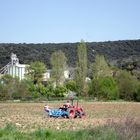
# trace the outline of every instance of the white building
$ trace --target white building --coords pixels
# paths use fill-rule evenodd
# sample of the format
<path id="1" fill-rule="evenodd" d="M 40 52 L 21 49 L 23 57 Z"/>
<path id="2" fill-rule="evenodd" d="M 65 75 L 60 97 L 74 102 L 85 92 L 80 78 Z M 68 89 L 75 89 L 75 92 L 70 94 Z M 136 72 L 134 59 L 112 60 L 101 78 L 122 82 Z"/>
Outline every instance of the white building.
<path id="1" fill-rule="evenodd" d="M 17 77 L 21 80 L 25 78 L 25 69 L 27 65 L 23 64 L 19 64 L 19 60 L 16 55 L 17 54 L 13 54 L 12 52 L 11 57 L 11 62 L 8 66 L 7 64 L 7 70 L 5 74 L 8 74 L 14 77 Z"/>
<path id="2" fill-rule="evenodd" d="M 47 81 L 49 78 L 50 80 L 51 70 L 47 70 L 43 75 L 43 81 Z"/>
<path id="3" fill-rule="evenodd" d="M 51 77 L 51 69 L 49 69 L 46 71 L 47 72 L 43 74 L 43 81 L 46 81 L 50 79 Z M 65 79 L 69 79 L 70 78 L 70 74 L 69 70 L 65 70 L 64 73 L 64 77 Z"/>
<path id="4" fill-rule="evenodd" d="M 26 69 L 25 71 L 26 66 L 30 66 L 29 65 L 21 64 L 20 65 L 19 60 L 16 55 L 17 54 L 12 53 L 11 56 L 11 62 L 9 63 L 0 70 L 0 74 L 8 74 L 12 76 L 13 77 L 17 77 L 21 80 L 25 78 Z M 46 73 L 43 74 L 43 81 L 46 81 L 50 79 L 51 77 L 51 71 L 49 68 L 46 72 Z M 66 79 L 70 79 L 70 72 L 69 70 L 65 70 L 64 73 L 64 78 Z"/>
<path id="5" fill-rule="evenodd" d="M 70 71 L 69 70 L 65 70 L 64 73 L 64 77 L 65 79 L 69 79 L 70 77 Z"/>

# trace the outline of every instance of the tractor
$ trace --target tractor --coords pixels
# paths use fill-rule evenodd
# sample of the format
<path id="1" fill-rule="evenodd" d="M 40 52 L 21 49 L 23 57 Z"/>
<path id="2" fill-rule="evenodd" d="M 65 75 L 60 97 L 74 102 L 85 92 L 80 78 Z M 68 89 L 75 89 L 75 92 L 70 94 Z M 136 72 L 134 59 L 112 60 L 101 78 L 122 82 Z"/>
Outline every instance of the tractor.
<path id="1" fill-rule="evenodd" d="M 57 109 L 48 109 L 48 111 L 45 107 L 45 110 L 48 114 L 49 117 L 53 117 L 57 118 L 61 117 L 66 118 L 83 118 L 81 117 L 85 116 L 85 114 L 82 108 L 80 107 L 78 107 L 78 98 L 77 101 L 76 106 L 74 106 L 74 100 L 72 97 L 71 99 L 66 101 L 68 102 L 62 105 L 64 106 L 62 106 Z"/>

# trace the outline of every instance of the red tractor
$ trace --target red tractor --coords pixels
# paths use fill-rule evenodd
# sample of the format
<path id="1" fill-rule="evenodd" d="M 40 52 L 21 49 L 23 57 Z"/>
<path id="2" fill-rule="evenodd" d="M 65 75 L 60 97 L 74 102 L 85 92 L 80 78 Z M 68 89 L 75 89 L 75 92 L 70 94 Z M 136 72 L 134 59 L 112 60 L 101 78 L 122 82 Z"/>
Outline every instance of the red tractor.
<path id="1" fill-rule="evenodd" d="M 79 104 L 78 99 L 76 99 L 77 101 L 77 102 L 74 106 L 74 98 L 76 98 L 73 94 L 70 94 L 68 97 L 69 100 L 67 100 L 67 103 L 63 104 L 64 105 L 57 109 L 49 109 L 47 105 L 45 106 L 45 110 L 48 114 L 49 117 L 54 117 L 59 118 L 57 117 L 70 118 L 83 118 L 81 117 L 85 116 L 85 114 L 81 106 L 80 108 L 78 105 L 78 102 Z"/>
<path id="2" fill-rule="evenodd" d="M 77 99 L 76 107 L 73 102 L 74 100 L 75 99 L 71 99 L 66 101 L 68 102 L 66 103 L 61 107 L 59 108 L 61 109 L 66 112 L 67 112 L 67 116 L 65 117 L 70 118 L 78 118 L 76 117 L 81 118 L 86 115 L 85 114 L 85 113 L 81 107 L 78 107 L 78 103 L 79 103 Z M 71 100 L 71 104 L 70 102 Z"/>

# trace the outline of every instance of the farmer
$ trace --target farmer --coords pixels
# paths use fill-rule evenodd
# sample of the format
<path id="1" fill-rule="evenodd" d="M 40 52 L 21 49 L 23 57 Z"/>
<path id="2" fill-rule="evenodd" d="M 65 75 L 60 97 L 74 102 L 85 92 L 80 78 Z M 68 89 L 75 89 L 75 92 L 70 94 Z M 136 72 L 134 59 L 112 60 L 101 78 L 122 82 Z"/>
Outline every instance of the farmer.
<path id="1" fill-rule="evenodd" d="M 66 100 L 68 101 L 63 105 L 66 109 L 67 108 L 73 107 L 72 106 L 70 102 L 70 100 Z"/>
<path id="2" fill-rule="evenodd" d="M 67 100 L 67 104 L 66 102 L 67 107 L 71 106 L 70 100 Z"/>

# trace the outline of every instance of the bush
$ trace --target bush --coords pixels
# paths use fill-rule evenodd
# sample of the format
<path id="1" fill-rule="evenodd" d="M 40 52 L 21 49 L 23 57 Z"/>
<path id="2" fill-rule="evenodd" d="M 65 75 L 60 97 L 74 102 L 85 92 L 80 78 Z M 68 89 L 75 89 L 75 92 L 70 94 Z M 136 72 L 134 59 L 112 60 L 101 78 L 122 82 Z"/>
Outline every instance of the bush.
<path id="1" fill-rule="evenodd" d="M 139 81 L 138 88 L 136 95 L 136 101 L 140 102 L 140 83 Z"/>
<path id="2" fill-rule="evenodd" d="M 71 91 L 75 91 L 76 93 L 77 89 L 77 86 L 75 81 L 73 80 L 71 80 L 66 83 L 66 88 Z"/>
<path id="3" fill-rule="evenodd" d="M 122 71 L 118 72 L 118 73 L 116 77 L 116 79 L 118 86 L 121 100 L 122 99 L 131 101 L 132 100 L 136 100 L 137 97 L 135 96 L 139 96 L 138 93 L 139 84 L 138 80 L 129 73 L 130 72 L 125 71 Z"/>
<path id="4" fill-rule="evenodd" d="M 64 97 L 64 96 L 67 92 L 67 88 L 66 87 L 61 85 L 62 86 L 57 86 L 54 90 L 55 97 Z"/>
<path id="5" fill-rule="evenodd" d="M 117 84 L 113 78 L 111 77 L 105 77 L 103 78 L 98 80 L 98 89 L 97 94 L 98 98 L 102 99 L 113 100 L 119 99 L 119 93 L 118 89 Z"/>
<path id="6" fill-rule="evenodd" d="M 49 97 L 55 97 L 54 88 L 53 84 L 51 82 L 47 82 L 46 92 L 46 96 Z"/>

